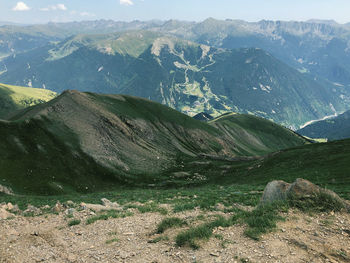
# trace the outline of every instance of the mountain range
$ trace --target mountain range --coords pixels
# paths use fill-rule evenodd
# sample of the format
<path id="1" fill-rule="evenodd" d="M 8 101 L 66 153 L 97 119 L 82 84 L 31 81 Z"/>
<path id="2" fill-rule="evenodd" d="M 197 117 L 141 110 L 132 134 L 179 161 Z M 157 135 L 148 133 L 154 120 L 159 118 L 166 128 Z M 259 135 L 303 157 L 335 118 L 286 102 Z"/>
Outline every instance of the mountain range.
<path id="1" fill-rule="evenodd" d="M 143 21 L 121 22 L 109 20 L 88 21 L 64 23 L 50 23 L 43 25 L 17 26 L 13 25 L 7 25 L 0 27 L 0 53 L 8 55 L 26 51 L 52 41 L 62 40 L 70 36 L 78 34 L 105 34 L 130 30 L 146 30 L 170 34 L 177 37 L 216 47 L 227 48 L 259 47 L 267 51 L 277 58 L 303 72 L 308 72 L 342 85 L 349 85 L 349 51 L 347 46 L 350 36 L 350 24 L 338 24 L 334 21 L 322 20 L 311 20 L 303 22 L 291 21 L 273 21 L 263 20 L 259 22 L 248 22 L 240 20 L 218 20 L 209 18 L 201 22 L 190 22 L 173 20 L 165 21 Z M 22 44 L 29 41 L 26 46 Z"/>
<path id="2" fill-rule="evenodd" d="M 309 121 L 349 109 L 350 91 L 346 88 L 308 74 L 303 74 L 275 58 L 263 50 L 257 48 L 229 49 L 222 49 L 177 38 L 162 33 L 150 31 L 130 31 L 117 33 L 94 35 L 76 35 L 57 43 L 52 43 L 36 49 L 8 57 L 1 62 L 6 66 L 0 77 L 1 82 L 44 88 L 59 92 L 68 89 L 104 93 L 132 95 L 151 99 L 193 116 L 203 111 L 215 117 L 230 111 L 255 114 L 295 129 Z"/>

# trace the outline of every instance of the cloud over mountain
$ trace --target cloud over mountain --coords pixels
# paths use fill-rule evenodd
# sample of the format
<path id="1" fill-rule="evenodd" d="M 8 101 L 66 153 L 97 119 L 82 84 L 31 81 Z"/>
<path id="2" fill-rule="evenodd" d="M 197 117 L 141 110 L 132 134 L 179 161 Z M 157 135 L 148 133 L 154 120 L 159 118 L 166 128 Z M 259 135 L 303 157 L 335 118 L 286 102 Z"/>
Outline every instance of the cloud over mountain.
<path id="1" fill-rule="evenodd" d="M 129 6 L 134 4 L 132 0 L 120 0 L 120 4 L 123 5 Z"/>
<path id="2" fill-rule="evenodd" d="M 54 5 L 51 5 L 47 7 L 39 9 L 42 11 L 58 11 L 56 10 L 62 11 L 66 11 L 67 9 L 67 7 L 63 4 L 58 4 Z"/>
<path id="3" fill-rule="evenodd" d="M 12 8 L 14 9 L 11 10 L 16 11 L 26 11 L 30 10 L 30 6 L 29 8 L 28 5 L 23 2 L 17 2 L 16 6 Z"/>

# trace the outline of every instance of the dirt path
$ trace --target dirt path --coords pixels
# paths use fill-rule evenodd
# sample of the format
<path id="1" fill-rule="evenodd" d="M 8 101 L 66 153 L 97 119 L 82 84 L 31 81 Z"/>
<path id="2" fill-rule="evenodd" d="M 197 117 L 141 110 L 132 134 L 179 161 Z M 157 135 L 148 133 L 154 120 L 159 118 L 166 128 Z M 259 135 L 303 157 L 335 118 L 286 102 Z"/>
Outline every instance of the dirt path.
<path id="1" fill-rule="evenodd" d="M 276 231 L 263 236 L 261 241 L 255 241 L 244 236 L 244 226 L 238 225 L 227 228 L 219 228 L 214 230 L 215 236 L 208 242 L 201 243 L 201 248 L 197 250 L 176 247 L 174 240 L 175 236 L 181 229 L 169 229 L 163 234 L 170 238 L 153 244 L 148 242 L 160 235 L 154 234 L 157 224 L 166 216 L 155 213 L 148 213 L 142 214 L 137 212 L 132 216 L 124 218 L 101 220 L 89 225 L 84 224 L 90 215 L 89 211 L 75 212 L 75 218 L 80 219 L 82 224 L 69 227 L 67 222 L 72 219 L 67 217 L 62 213 L 58 215 L 52 214 L 35 217 L 26 217 L 18 216 L 13 219 L 0 221 L 0 263 L 25 262 L 158 262 L 292 262 L 350 262 L 350 215 L 338 213 L 309 215 L 294 211 L 289 212 L 286 222 L 280 222 Z M 207 217 L 211 214 L 195 210 L 175 214 L 176 216 L 190 220 L 196 218 L 201 214 Z"/>

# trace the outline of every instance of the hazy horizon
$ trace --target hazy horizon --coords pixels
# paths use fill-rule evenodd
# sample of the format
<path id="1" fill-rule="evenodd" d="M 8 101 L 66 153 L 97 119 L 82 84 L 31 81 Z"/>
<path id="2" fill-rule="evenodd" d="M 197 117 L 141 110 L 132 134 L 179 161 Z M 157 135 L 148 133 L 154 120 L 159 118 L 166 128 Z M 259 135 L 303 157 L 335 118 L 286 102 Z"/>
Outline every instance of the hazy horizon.
<path id="1" fill-rule="evenodd" d="M 233 0 L 221 0 L 217 1 L 207 0 L 179 0 L 175 1 L 155 0 L 103 0 L 99 2 L 78 0 L 73 1 L 63 0 L 50 0 L 46 1 L 30 0 L 24 0 L 22 1 L 8 1 L 0 2 L 0 14 L 2 22 L 25 24 L 44 24 L 50 22 L 67 22 L 105 19 L 106 20 L 123 21 L 127 22 L 137 20 L 143 21 L 156 20 L 171 20 L 194 21 L 199 22 L 211 17 L 220 20 L 232 19 L 235 20 L 244 20 L 250 22 L 255 22 L 263 20 L 300 21 L 307 21 L 312 19 L 319 20 L 333 20 L 341 24 L 350 22 L 347 12 L 350 7 L 350 2 L 346 0 L 336 0 L 332 1 L 324 0 L 310 0 L 306 2 L 299 0 L 292 1 L 288 0 L 284 1 L 270 0 L 271 1 L 252 0 L 248 0 L 244 2 Z"/>

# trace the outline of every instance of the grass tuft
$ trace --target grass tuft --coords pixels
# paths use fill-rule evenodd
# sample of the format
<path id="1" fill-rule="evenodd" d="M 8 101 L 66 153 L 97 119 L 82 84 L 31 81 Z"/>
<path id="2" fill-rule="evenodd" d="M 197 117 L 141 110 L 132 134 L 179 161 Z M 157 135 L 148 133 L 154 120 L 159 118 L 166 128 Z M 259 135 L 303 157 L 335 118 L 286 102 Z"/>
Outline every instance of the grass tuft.
<path id="1" fill-rule="evenodd" d="M 166 218 L 161 221 L 158 225 L 157 228 L 157 233 L 162 233 L 166 230 L 171 228 L 180 227 L 188 224 L 187 223 L 185 220 L 175 217 L 169 217 L 171 218 Z"/>
<path id="2" fill-rule="evenodd" d="M 87 225 L 97 222 L 95 221 L 103 220 L 107 220 L 110 218 L 123 218 L 134 215 L 130 212 L 122 212 L 114 210 L 109 210 L 105 212 L 104 213 L 99 215 L 93 216 L 87 219 L 86 223 Z"/>
<path id="3" fill-rule="evenodd" d="M 106 244 L 111 244 L 119 241 L 119 239 L 117 238 L 113 238 L 113 239 L 108 240 L 107 239 Z"/>
<path id="4" fill-rule="evenodd" d="M 217 216 L 219 217 L 215 220 L 211 222 L 207 223 L 194 227 L 192 227 L 187 230 L 180 232 L 176 237 L 176 245 L 181 247 L 184 246 L 188 245 L 192 248 L 194 249 L 198 249 L 200 247 L 198 243 L 199 240 L 209 240 L 213 233 L 213 229 L 220 226 L 225 227 L 231 226 L 235 223 L 234 218 L 225 219 L 225 218 L 221 216 Z"/>
<path id="5" fill-rule="evenodd" d="M 169 239 L 169 237 L 167 236 L 160 236 L 158 237 L 148 241 L 148 243 L 152 243 L 153 244 L 157 243 L 161 241 L 168 241 Z"/>
<path id="6" fill-rule="evenodd" d="M 70 220 L 68 223 L 68 227 L 69 226 L 79 225 L 81 222 L 81 220 L 77 219 L 72 219 L 74 220 Z"/>
<path id="7" fill-rule="evenodd" d="M 236 214 L 229 218 L 224 218 L 223 216 L 219 216 L 213 221 L 205 223 L 195 227 L 192 227 L 179 233 L 176 237 L 176 244 L 181 247 L 188 245 L 193 249 L 197 249 L 200 247 L 197 241 L 204 240 L 208 240 L 212 237 L 214 228 L 221 227 L 228 227 L 238 223 L 246 223 L 248 227 L 245 232 L 245 235 L 255 240 L 259 240 L 260 236 L 276 228 L 276 222 L 285 219 L 278 213 L 288 211 L 288 204 L 284 202 L 282 203 L 276 203 L 259 207 L 250 212 L 247 211 L 237 210 Z"/>

